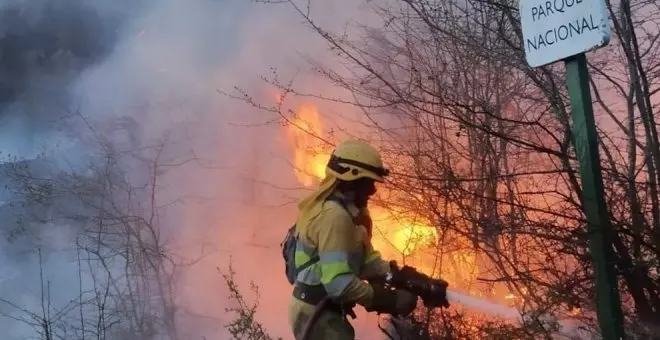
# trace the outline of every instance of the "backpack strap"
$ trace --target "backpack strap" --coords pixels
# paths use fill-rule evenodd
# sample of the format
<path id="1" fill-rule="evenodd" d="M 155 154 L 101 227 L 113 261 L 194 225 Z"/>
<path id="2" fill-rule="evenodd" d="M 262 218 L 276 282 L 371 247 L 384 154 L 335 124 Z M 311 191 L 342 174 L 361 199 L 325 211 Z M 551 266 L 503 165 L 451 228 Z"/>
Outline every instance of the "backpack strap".
<path id="1" fill-rule="evenodd" d="M 299 273 L 300 272 L 314 264 L 320 260 L 318 253 L 313 256 L 306 262 L 296 269 Z M 294 258 L 294 263 L 295 261 L 295 256 Z"/>

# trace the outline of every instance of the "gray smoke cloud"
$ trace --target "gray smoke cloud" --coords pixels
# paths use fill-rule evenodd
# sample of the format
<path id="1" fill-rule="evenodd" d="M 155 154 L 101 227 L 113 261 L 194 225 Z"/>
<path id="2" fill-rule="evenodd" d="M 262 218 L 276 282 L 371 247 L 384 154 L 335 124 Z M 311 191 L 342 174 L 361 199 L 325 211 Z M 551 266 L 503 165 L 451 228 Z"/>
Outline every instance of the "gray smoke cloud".
<path id="1" fill-rule="evenodd" d="M 218 269 L 225 270 L 231 256 L 239 283 L 247 291 L 249 280 L 259 285 L 261 306 L 258 317 L 275 336 L 290 338 L 286 313 L 290 289 L 284 278 L 278 243 L 294 217 L 295 206 L 287 203 L 300 196 L 300 191 L 280 189 L 298 186 L 289 162 L 289 144 L 279 126 L 258 124 L 276 118 L 216 93 L 216 89 L 230 91 L 235 85 L 248 90 L 265 102 L 274 101 L 275 93 L 258 78 L 274 65 L 281 75 L 295 76 L 297 85 L 311 92 L 333 94 L 332 89 L 307 72 L 299 53 L 330 63 L 333 56 L 313 33 L 305 29 L 289 6 L 264 6 L 241 0 L 138 0 L 93 1 L 89 0 L 0 0 L 0 147 L 3 170 L 14 171 L 17 164 L 27 166 L 34 178 L 89 176 L 107 160 L 100 155 L 110 145 L 121 155 L 166 143 L 162 163 L 182 163 L 171 167 L 158 185 L 159 233 L 177 258 L 194 259 L 204 255 L 202 259 L 177 271 L 176 294 L 178 335 L 183 339 L 228 339 L 223 326 L 230 318 L 225 312 L 227 291 Z M 89 221 L 73 223 L 70 219 L 49 219 L 53 211 L 82 211 L 71 202 L 77 199 L 61 193 L 56 204 L 27 207 L 23 196 L 16 196 L 15 179 L 4 175 L 0 192 L 0 213 L 3 217 L 0 241 L 0 326 L 5 340 L 38 338 L 33 317 L 40 315 L 43 308 L 41 271 L 53 313 L 60 311 L 80 297 L 81 290 L 94 290 L 94 270 L 80 270 L 76 245 Z M 360 2 L 344 0 L 317 4 L 313 8 L 322 25 L 339 31 L 347 19 L 359 15 Z M 135 188 L 149 184 L 149 162 L 121 156 L 117 169 Z M 76 324 L 77 309 L 70 309 L 60 324 Z M 52 330 L 55 334 L 81 334 L 73 328 Z M 27 187 L 44 182 L 23 179 Z M 118 274 L 121 265 L 110 269 Z"/>

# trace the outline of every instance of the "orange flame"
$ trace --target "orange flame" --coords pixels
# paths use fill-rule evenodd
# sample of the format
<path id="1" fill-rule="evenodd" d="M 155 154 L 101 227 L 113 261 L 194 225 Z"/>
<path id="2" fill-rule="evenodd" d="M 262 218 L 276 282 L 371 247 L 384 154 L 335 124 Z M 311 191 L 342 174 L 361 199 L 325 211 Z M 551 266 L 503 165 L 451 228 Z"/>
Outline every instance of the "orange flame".
<path id="1" fill-rule="evenodd" d="M 322 140 L 318 137 L 323 137 L 323 126 L 316 107 L 309 104 L 303 104 L 298 110 L 287 126 L 287 134 L 292 146 L 294 171 L 299 182 L 306 187 L 311 187 L 325 177 L 325 170 L 329 157 L 329 150 L 324 150 Z M 386 209 L 376 206 L 370 209 L 371 217 L 381 230 L 386 230 L 385 239 L 375 240 L 375 246 L 381 245 L 383 249 L 386 243 L 391 244 L 401 255 L 410 255 L 425 245 L 434 243 L 437 239 L 437 229 L 411 219 L 392 218 Z"/>
<path id="2" fill-rule="evenodd" d="M 323 143 L 319 137 L 324 136 L 323 127 L 320 120 L 317 108 L 312 105 L 303 105 L 289 122 L 287 132 L 292 145 L 294 154 L 293 161 L 294 170 L 296 177 L 301 184 L 307 187 L 312 186 L 317 179 L 321 179 L 325 177 L 325 167 L 329 159 L 329 155 L 325 154 L 323 148 Z"/>
<path id="3" fill-rule="evenodd" d="M 406 215 L 401 216 L 384 207 L 371 203 L 369 209 L 374 225 L 374 235 L 372 242 L 375 248 L 379 250 L 386 259 L 402 259 L 406 264 L 414 266 L 419 270 L 430 275 L 439 276 L 448 281 L 452 286 L 475 296 L 483 296 L 496 299 L 511 306 L 523 304 L 525 292 L 520 299 L 505 287 L 488 286 L 484 291 L 476 285 L 482 260 L 471 246 L 471 241 L 463 236 L 444 234 L 443 239 L 452 239 L 441 244 L 437 229 L 430 224 L 420 220 L 419 216 Z M 325 141 L 324 127 L 318 110 L 314 105 L 306 104 L 300 106 L 285 128 L 292 149 L 294 173 L 298 181 L 306 187 L 312 187 L 325 177 L 325 169 L 331 150 Z M 450 243 L 453 250 L 444 249 Z M 442 249 L 442 257 L 438 256 L 438 249 Z"/>

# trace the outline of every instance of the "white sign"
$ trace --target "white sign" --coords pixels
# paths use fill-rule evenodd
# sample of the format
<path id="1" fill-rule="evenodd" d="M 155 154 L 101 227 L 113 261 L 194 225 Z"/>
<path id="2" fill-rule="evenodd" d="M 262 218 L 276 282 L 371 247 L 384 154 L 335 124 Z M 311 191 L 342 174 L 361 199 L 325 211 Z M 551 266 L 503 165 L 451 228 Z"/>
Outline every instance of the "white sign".
<path id="1" fill-rule="evenodd" d="M 533 67 L 538 67 L 607 45 L 610 41 L 611 31 L 609 23 L 609 15 L 604 0 L 521 0 L 519 5 L 525 53 L 528 64 Z"/>

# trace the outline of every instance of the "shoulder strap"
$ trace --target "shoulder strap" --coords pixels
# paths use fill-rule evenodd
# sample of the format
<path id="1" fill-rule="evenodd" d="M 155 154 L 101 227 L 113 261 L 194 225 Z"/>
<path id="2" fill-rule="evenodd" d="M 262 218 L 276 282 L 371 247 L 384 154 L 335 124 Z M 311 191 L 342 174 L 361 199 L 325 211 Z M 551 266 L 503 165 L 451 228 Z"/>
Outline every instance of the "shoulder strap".
<path id="1" fill-rule="evenodd" d="M 296 269 L 300 272 L 309 267 L 320 260 L 320 258 L 318 254 L 313 255 L 309 260 L 299 267 Z"/>

